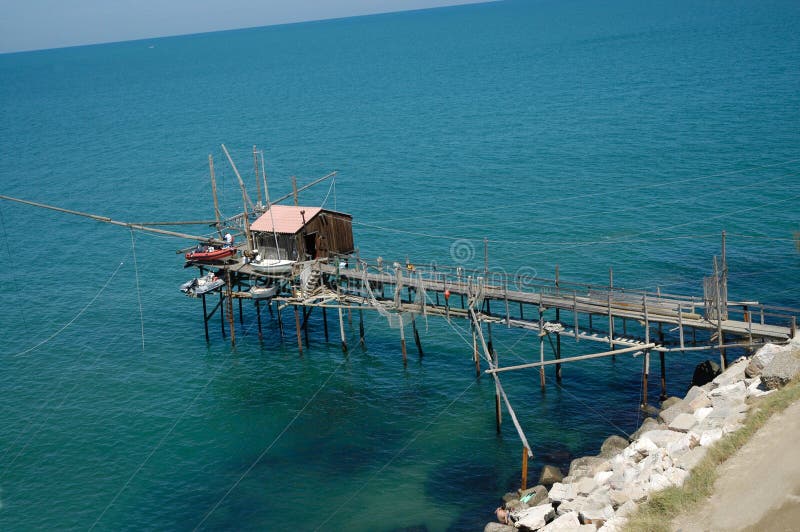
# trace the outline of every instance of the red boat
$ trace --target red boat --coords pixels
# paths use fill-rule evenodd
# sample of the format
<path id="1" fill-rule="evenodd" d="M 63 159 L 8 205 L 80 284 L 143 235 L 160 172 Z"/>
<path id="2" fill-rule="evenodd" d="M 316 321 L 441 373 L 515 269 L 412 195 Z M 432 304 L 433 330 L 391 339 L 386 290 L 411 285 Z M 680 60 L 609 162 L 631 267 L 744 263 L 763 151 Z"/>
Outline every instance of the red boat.
<path id="1" fill-rule="evenodd" d="M 197 262 L 208 262 L 224 260 L 235 256 L 238 250 L 234 247 L 229 247 L 215 248 L 211 246 L 202 245 L 191 251 L 185 254 L 185 260 Z"/>

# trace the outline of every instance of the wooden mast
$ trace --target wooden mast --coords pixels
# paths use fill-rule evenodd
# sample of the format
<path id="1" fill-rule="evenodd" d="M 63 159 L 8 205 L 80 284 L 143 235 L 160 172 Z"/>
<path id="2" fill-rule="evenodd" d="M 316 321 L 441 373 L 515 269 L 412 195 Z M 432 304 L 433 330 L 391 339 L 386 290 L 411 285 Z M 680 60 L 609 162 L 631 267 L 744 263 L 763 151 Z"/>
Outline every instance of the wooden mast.
<path id="1" fill-rule="evenodd" d="M 221 145 L 221 146 L 225 154 L 233 169 L 236 176 L 242 193 L 244 214 L 244 218 L 243 222 L 246 244 L 246 248 L 248 252 L 252 252 L 252 247 L 250 231 L 250 224 L 249 215 L 247 207 L 249 203 L 252 209 L 253 205 L 247 194 L 245 186 L 236 166 L 224 144 Z"/>
<path id="2" fill-rule="evenodd" d="M 209 166 L 212 188 L 212 193 L 214 206 L 215 218 L 216 222 L 215 224 L 218 233 L 221 238 L 221 214 L 219 208 L 215 175 L 213 157 L 210 153 L 208 157 L 209 162 Z"/>

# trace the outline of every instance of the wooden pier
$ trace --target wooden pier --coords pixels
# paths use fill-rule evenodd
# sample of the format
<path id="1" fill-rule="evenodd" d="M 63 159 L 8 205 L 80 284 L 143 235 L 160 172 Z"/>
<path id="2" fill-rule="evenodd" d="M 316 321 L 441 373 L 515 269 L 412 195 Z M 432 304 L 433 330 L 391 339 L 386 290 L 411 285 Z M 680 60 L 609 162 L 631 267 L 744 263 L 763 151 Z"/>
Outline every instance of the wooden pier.
<path id="1" fill-rule="evenodd" d="M 611 269 L 605 286 L 563 281 L 556 265 L 554 278 L 539 278 L 489 268 L 488 247 L 484 250 L 484 269 L 471 270 L 462 265 L 447 267 L 362 259 L 354 248 L 350 215 L 317 207 L 299 207 L 298 193 L 335 175 L 335 171 L 299 188 L 292 178 L 293 192 L 270 202 L 262 153 L 252 148 L 258 197 L 256 205 L 248 198 L 243 181 L 226 148 L 222 146 L 241 187 L 244 212 L 223 220 L 217 204 L 213 159 L 208 157 L 214 196 L 215 221 L 133 223 L 1 195 L 1 199 L 84 217 L 138 231 L 155 232 L 215 246 L 228 245 L 222 234 L 228 231 L 243 239 L 236 259 L 221 263 L 189 262 L 203 275 L 211 273 L 226 283 L 222 287 L 196 295 L 202 302 L 205 337 L 210 340 L 209 324 L 218 314 L 221 334 L 236 343 L 236 313 L 241 326 L 244 322 L 243 305 L 250 299 L 255 306 L 259 338 L 263 338 L 262 307 L 267 306 L 281 335 L 293 320 L 299 353 L 308 343 L 308 321 L 314 309 L 320 309 L 326 341 L 330 341 L 328 310 L 336 315 L 342 351 L 349 351 L 343 315 L 359 314 L 359 343 L 365 344 L 364 312 L 377 311 L 399 335 L 399 350 L 404 364 L 408 359 L 406 331 L 410 324 L 413 341 L 420 358 L 424 352 L 416 319 L 427 316 L 469 321 L 472 338 L 471 352 L 476 374 L 492 378 L 495 385 L 495 412 L 497 432 L 501 430 L 503 404 L 523 444 L 522 484 L 525 489 L 528 458 L 534 455 L 500 379 L 506 372 L 538 369 L 540 386 L 546 388 L 545 366 L 555 365 L 555 380 L 562 380 L 562 365 L 605 357 L 642 358 L 643 407 L 647 406 L 651 356 L 659 357 L 661 399 L 666 399 L 666 356 L 678 352 L 717 351 L 722 369 L 727 365 L 727 351 L 750 352 L 768 342 L 785 342 L 796 335 L 800 309 L 770 306 L 754 301 L 728 301 L 724 232 L 722 236 L 721 260 L 714 259 L 713 275 L 702 280 L 703 296 L 697 296 L 628 289 L 615 285 Z M 492 338 L 504 328 L 535 331 L 539 347 L 527 363 L 506 366 L 507 354 L 497 350 Z M 599 352 L 563 358 L 562 340 L 597 343 Z M 213 236 L 199 236 L 151 227 L 181 224 L 211 225 L 216 229 Z M 255 266 L 261 259 L 291 263 L 291 271 L 270 274 Z M 272 209 L 276 203 L 292 198 L 295 206 Z M 269 288 L 268 297 L 254 295 L 253 287 Z M 287 323 L 283 315 L 290 308 L 294 318 Z M 266 204 L 262 203 L 260 179 L 262 177 Z"/>

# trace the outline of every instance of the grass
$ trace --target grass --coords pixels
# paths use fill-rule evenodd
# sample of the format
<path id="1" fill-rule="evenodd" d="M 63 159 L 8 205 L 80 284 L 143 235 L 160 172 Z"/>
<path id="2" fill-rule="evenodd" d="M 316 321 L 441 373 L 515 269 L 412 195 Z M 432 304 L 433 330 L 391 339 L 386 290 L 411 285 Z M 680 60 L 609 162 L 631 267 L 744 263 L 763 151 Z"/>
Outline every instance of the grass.
<path id="1" fill-rule="evenodd" d="M 692 471 L 682 487 L 672 487 L 650 495 L 649 499 L 638 507 L 637 511 L 630 516 L 624 530 L 634 532 L 668 531 L 672 520 L 679 515 L 690 511 L 712 494 L 717 475 L 718 466 L 723 463 L 747 442 L 766 422 L 774 414 L 782 411 L 800 398 L 800 378 L 796 378 L 784 387 L 754 402 L 746 418 L 742 428 L 725 436 L 710 448 L 704 458 Z"/>

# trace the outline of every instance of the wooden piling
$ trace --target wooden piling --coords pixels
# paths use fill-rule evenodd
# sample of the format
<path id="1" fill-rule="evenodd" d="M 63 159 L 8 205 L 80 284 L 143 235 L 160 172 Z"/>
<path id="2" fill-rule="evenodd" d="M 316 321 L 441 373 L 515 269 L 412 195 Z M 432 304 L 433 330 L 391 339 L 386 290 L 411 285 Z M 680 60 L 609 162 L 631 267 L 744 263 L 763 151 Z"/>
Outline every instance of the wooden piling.
<path id="1" fill-rule="evenodd" d="M 301 333 L 301 326 L 300 322 L 298 306 L 297 305 L 293 305 L 295 320 L 297 341 L 299 353 L 302 355 L 303 351 L 303 345 Z"/>
<path id="2" fill-rule="evenodd" d="M 539 305 L 538 309 L 539 317 L 539 340 L 540 362 L 544 364 L 544 337 L 545 333 L 544 328 L 544 324 L 542 300 L 542 296 L 540 292 L 539 297 Z M 543 364 L 540 368 L 540 385 L 542 390 L 545 391 L 545 369 Z"/>
<path id="3" fill-rule="evenodd" d="M 343 353 L 347 353 L 348 351 L 347 343 L 346 338 L 344 326 L 343 314 L 341 306 L 337 306 L 339 326 L 340 331 L 341 343 Z"/>
<path id="4" fill-rule="evenodd" d="M 404 326 L 402 317 L 402 313 L 398 314 L 401 343 L 401 347 L 403 362 L 405 366 L 407 363 L 407 354 L 405 337 L 404 330 Z"/>
<path id="5" fill-rule="evenodd" d="M 561 336 L 560 332 L 556 332 L 556 347 L 555 356 L 556 360 L 560 360 L 561 356 Z M 559 266 L 556 264 L 555 271 L 555 279 L 556 293 L 560 298 L 560 287 Z M 562 378 L 562 368 L 561 364 L 556 364 L 555 367 L 556 379 L 557 383 L 560 383 Z M 555 315 L 555 321 L 560 324 L 560 308 L 556 306 Z"/>
<path id="6" fill-rule="evenodd" d="M 521 490 L 527 490 L 528 463 L 528 449 L 523 446 L 522 462 Z"/>
<path id="7" fill-rule="evenodd" d="M 662 401 L 666 400 L 667 397 L 665 369 L 665 354 L 662 350 L 659 354 L 660 364 L 661 377 L 660 381 L 661 387 L 660 400 Z"/>
<path id="8" fill-rule="evenodd" d="M 255 301 L 256 311 L 258 330 L 259 340 L 263 340 L 262 328 L 261 315 L 260 302 L 257 298 Z"/>
<path id="9" fill-rule="evenodd" d="M 326 342 L 330 341 L 329 340 L 329 335 L 327 317 L 326 307 L 324 305 L 322 308 L 322 313 L 324 330 L 324 334 Z"/>
<path id="10" fill-rule="evenodd" d="M 206 294 L 202 294 L 202 303 L 204 320 L 204 328 L 206 341 L 209 342 L 210 340 L 208 328 L 207 303 L 206 305 Z"/>
<path id="11" fill-rule="evenodd" d="M 280 303 L 277 301 L 275 301 L 277 319 L 281 338 L 282 340 L 284 335 L 284 330 L 282 318 L 282 315 L 280 307 Z"/>
<path id="12" fill-rule="evenodd" d="M 360 343 L 362 347 L 365 347 L 365 333 L 363 317 L 363 311 L 360 307 L 359 310 L 359 327 Z"/>
<path id="13" fill-rule="evenodd" d="M 420 337 L 417 329 L 415 317 L 412 314 L 412 324 L 413 334 L 415 342 L 418 352 L 420 358 L 424 357 L 423 356 L 423 351 L 421 345 Z"/>

